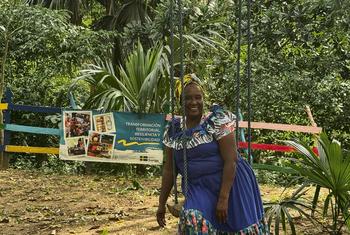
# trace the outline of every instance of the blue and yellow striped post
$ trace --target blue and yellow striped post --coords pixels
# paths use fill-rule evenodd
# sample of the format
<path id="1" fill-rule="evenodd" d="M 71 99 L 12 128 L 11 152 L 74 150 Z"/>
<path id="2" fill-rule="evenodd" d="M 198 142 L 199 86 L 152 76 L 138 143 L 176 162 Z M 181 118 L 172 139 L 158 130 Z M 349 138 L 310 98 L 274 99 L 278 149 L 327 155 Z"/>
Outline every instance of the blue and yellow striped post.
<path id="1" fill-rule="evenodd" d="M 4 123 L 5 125 L 10 123 L 11 121 L 11 112 L 8 108 L 9 104 L 12 104 L 12 100 L 13 94 L 12 92 L 8 87 L 5 92 L 5 97 L 4 99 L 5 103 L 0 104 L 0 108 L 3 113 Z M 9 157 L 7 153 L 6 154 L 5 149 L 1 149 L 2 153 L 0 155 L 0 169 L 7 169 L 9 166 Z M 3 134 L 4 133 L 3 137 L 4 137 L 1 144 L 4 146 L 8 145 L 10 142 L 11 135 L 9 131 L 5 130 L 4 130 Z"/>

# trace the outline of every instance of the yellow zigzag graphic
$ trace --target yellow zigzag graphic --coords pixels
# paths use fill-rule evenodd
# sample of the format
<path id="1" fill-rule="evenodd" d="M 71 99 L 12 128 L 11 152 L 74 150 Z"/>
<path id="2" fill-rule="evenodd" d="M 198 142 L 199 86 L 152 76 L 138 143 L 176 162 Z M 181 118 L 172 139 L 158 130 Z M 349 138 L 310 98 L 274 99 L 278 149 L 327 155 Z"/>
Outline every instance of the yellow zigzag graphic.
<path id="1" fill-rule="evenodd" d="M 118 144 L 122 144 L 124 146 L 129 147 L 127 146 L 138 145 L 144 145 L 159 144 L 156 142 L 146 142 L 140 143 L 136 142 L 132 142 L 126 143 L 128 142 L 124 139 L 122 139 L 118 141 Z"/>

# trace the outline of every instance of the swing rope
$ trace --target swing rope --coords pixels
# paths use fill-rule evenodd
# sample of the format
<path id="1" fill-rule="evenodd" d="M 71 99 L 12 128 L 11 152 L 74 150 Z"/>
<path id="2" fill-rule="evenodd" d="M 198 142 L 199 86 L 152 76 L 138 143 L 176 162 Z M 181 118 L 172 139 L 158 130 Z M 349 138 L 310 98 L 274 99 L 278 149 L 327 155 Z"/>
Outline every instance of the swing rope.
<path id="1" fill-rule="evenodd" d="M 246 70 L 247 80 L 246 79 L 247 85 L 247 90 L 248 120 L 247 119 L 248 125 L 248 156 L 248 161 L 252 166 L 253 160 L 251 148 L 251 119 L 252 119 L 251 115 L 252 111 L 251 98 L 251 67 L 251 47 L 252 43 L 251 28 L 251 0 L 247 0 L 247 60 L 247 66 Z M 238 6 L 237 13 L 238 17 L 237 24 L 237 49 L 236 72 L 236 84 L 237 88 L 236 93 L 236 138 L 237 147 L 240 140 L 239 130 L 239 126 L 240 106 L 240 93 L 241 91 L 240 86 L 241 82 L 240 69 L 241 50 L 242 20 L 242 0 L 238 0 Z"/>
<path id="2" fill-rule="evenodd" d="M 241 19 L 242 1 L 238 0 L 238 6 L 237 13 L 238 17 L 237 26 L 237 50 L 236 69 L 236 87 L 237 85 L 236 92 L 236 140 L 236 145 L 237 147 L 240 139 L 239 132 L 239 122 L 240 104 L 240 68 L 241 48 Z"/>
<path id="3" fill-rule="evenodd" d="M 247 9 L 248 13 L 247 18 L 247 26 L 248 30 L 247 35 L 247 42 L 248 46 L 247 55 L 247 67 L 248 107 L 248 159 L 250 164 L 252 164 L 251 147 L 251 114 L 252 110 L 251 103 L 251 46 L 252 42 L 251 37 L 251 26 L 250 22 L 251 14 L 251 0 L 248 0 L 247 5 Z M 237 13 L 238 17 L 237 24 L 237 46 L 236 77 L 236 83 L 237 87 L 236 94 L 236 117 L 239 116 L 240 104 L 240 88 L 241 78 L 240 73 L 241 65 L 240 61 L 241 57 L 241 45 L 242 23 L 242 0 L 238 0 L 238 6 Z M 170 52 L 171 50 L 170 59 L 171 99 L 172 134 L 174 131 L 174 117 L 175 119 L 174 111 L 175 107 L 174 96 L 175 91 L 174 86 L 175 81 L 174 74 L 174 26 L 173 22 L 174 14 L 174 5 L 173 0 L 170 0 Z M 180 98 L 181 99 L 182 117 L 182 128 L 184 132 L 184 135 L 182 139 L 183 149 L 183 175 L 184 191 L 183 193 L 186 199 L 188 188 L 188 175 L 187 152 L 187 144 L 188 138 L 186 134 L 187 125 L 186 127 L 185 106 L 184 104 L 185 98 L 183 91 Z M 179 21 L 178 25 L 179 41 L 180 46 L 179 49 L 180 69 L 179 74 L 181 81 L 181 86 L 184 87 L 184 62 L 183 39 L 183 7 L 182 0 L 177 0 L 177 7 L 179 14 Z M 173 164 L 173 183 L 175 199 L 175 204 L 178 204 L 177 175 L 175 161 L 175 150 L 173 147 L 173 156 L 172 160 Z M 236 138 L 237 146 L 240 139 L 239 131 L 236 131 Z M 239 120 L 236 118 L 236 130 L 239 130 Z"/>
<path id="4" fill-rule="evenodd" d="M 171 0 L 170 3 L 170 56 L 169 60 L 170 64 L 170 77 L 171 85 L 170 89 L 171 95 L 171 120 L 172 118 L 171 127 L 172 133 L 176 132 L 175 131 L 174 122 L 175 116 L 174 112 L 175 106 L 175 94 L 174 96 L 175 91 L 174 68 L 174 27 L 173 20 L 174 16 L 173 7 L 173 0 Z M 173 147 L 172 149 L 173 177 L 174 198 L 175 204 L 178 204 L 178 200 L 177 181 L 177 174 L 175 162 L 175 150 Z"/>
<path id="5" fill-rule="evenodd" d="M 251 15 L 251 0 L 247 0 L 247 42 L 248 46 L 247 53 L 247 86 L 248 96 L 247 100 L 248 104 L 248 151 L 248 160 L 251 166 L 253 162 L 253 158 L 251 154 L 251 118 L 252 108 L 251 101 L 252 97 L 251 92 L 251 50 L 252 43 L 251 28 L 251 21 L 250 23 Z"/>
<path id="6" fill-rule="evenodd" d="M 187 142 L 186 129 L 187 131 L 185 112 L 185 96 L 184 92 L 182 92 L 181 96 L 182 116 L 183 123 L 182 127 L 184 132 L 183 140 L 182 138 L 183 148 L 183 178 L 184 188 L 183 186 L 184 191 L 183 193 L 186 199 L 187 196 L 188 186 L 187 157 Z M 180 61 L 180 73 L 181 85 L 183 89 L 184 87 L 184 61 L 183 40 L 183 11 L 182 0 L 177 0 L 178 5 L 179 17 L 179 23 L 178 27 L 180 44 L 180 49 L 179 53 Z"/>
<path id="7" fill-rule="evenodd" d="M 174 5 L 173 0 L 170 0 L 170 52 L 171 50 L 170 59 L 170 65 L 171 93 L 171 114 L 172 120 L 171 125 L 172 133 L 176 132 L 175 131 L 174 122 L 175 117 L 174 113 L 175 107 L 175 92 L 174 60 L 174 26 L 173 22 L 174 14 Z M 182 2 L 181 0 L 177 0 L 177 6 L 179 14 L 179 21 L 178 28 L 180 44 L 179 52 L 180 62 L 180 72 L 181 86 L 184 87 L 184 79 L 183 81 L 184 73 L 184 66 L 183 59 L 184 55 L 183 48 L 183 19 Z M 182 138 L 183 148 L 183 152 L 184 164 L 183 175 L 184 191 L 183 193 L 186 198 L 187 194 L 188 184 L 187 159 L 187 140 L 186 135 Z M 175 204 L 178 204 L 177 176 L 175 158 L 175 150 L 173 147 L 172 151 L 173 175 L 173 180 L 174 200 Z M 186 122 L 185 118 L 184 93 L 182 92 L 180 99 L 181 99 L 182 113 L 182 127 L 184 132 L 186 133 Z"/>

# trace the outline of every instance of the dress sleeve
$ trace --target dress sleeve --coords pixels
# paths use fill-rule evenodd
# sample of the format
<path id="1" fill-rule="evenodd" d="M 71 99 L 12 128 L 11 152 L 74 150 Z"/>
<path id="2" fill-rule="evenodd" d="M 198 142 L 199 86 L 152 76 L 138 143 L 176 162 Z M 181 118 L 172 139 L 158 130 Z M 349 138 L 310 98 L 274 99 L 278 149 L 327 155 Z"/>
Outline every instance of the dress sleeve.
<path id="1" fill-rule="evenodd" d="M 172 148 L 173 146 L 173 142 L 170 137 L 171 126 L 171 122 L 168 122 L 165 127 L 164 131 L 163 140 L 163 144 L 168 147 Z"/>
<path id="2" fill-rule="evenodd" d="M 235 126 L 236 116 L 231 112 L 223 109 L 219 106 L 215 105 L 211 110 L 212 112 L 208 119 L 209 123 L 208 130 L 209 133 L 213 134 L 214 138 L 218 140 L 225 136 L 230 134 L 230 133 L 234 132 L 235 128 Z"/>
<path id="3" fill-rule="evenodd" d="M 173 121 L 169 121 L 166 125 L 164 132 L 163 139 L 163 144 L 168 147 L 170 148 L 174 148 L 175 144 L 174 138 L 175 134 L 173 134 L 172 126 L 172 122 L 174 126 L 174 132 L 177 133 L 180 126 L 180 119 L 174 119 Z"/>

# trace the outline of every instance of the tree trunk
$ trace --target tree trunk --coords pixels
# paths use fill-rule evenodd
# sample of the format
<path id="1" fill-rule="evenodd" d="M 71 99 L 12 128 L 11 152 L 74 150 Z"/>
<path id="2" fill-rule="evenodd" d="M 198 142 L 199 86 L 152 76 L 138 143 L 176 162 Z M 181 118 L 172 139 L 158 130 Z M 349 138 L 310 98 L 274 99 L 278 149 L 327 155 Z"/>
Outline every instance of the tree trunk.
<path id="1" fill-rule="evenodd" d="M 115 11 L 114 13 L 115 5 L 115 1 L 113 0 L 107 0 L 106 3 L 106 15 L 114 15 Z"/>
<path id="2" fill-rule="evenodd" d="M 70 21 L 72 23 L 79 26 L 80 25 L 82 25 L 82 17 L 80 9 L 81 2 L 80 0 L 76 0 L 74 1 L 68 1 L 66 7 L 68 8 L 70 16 L 71 16 Z"/>

